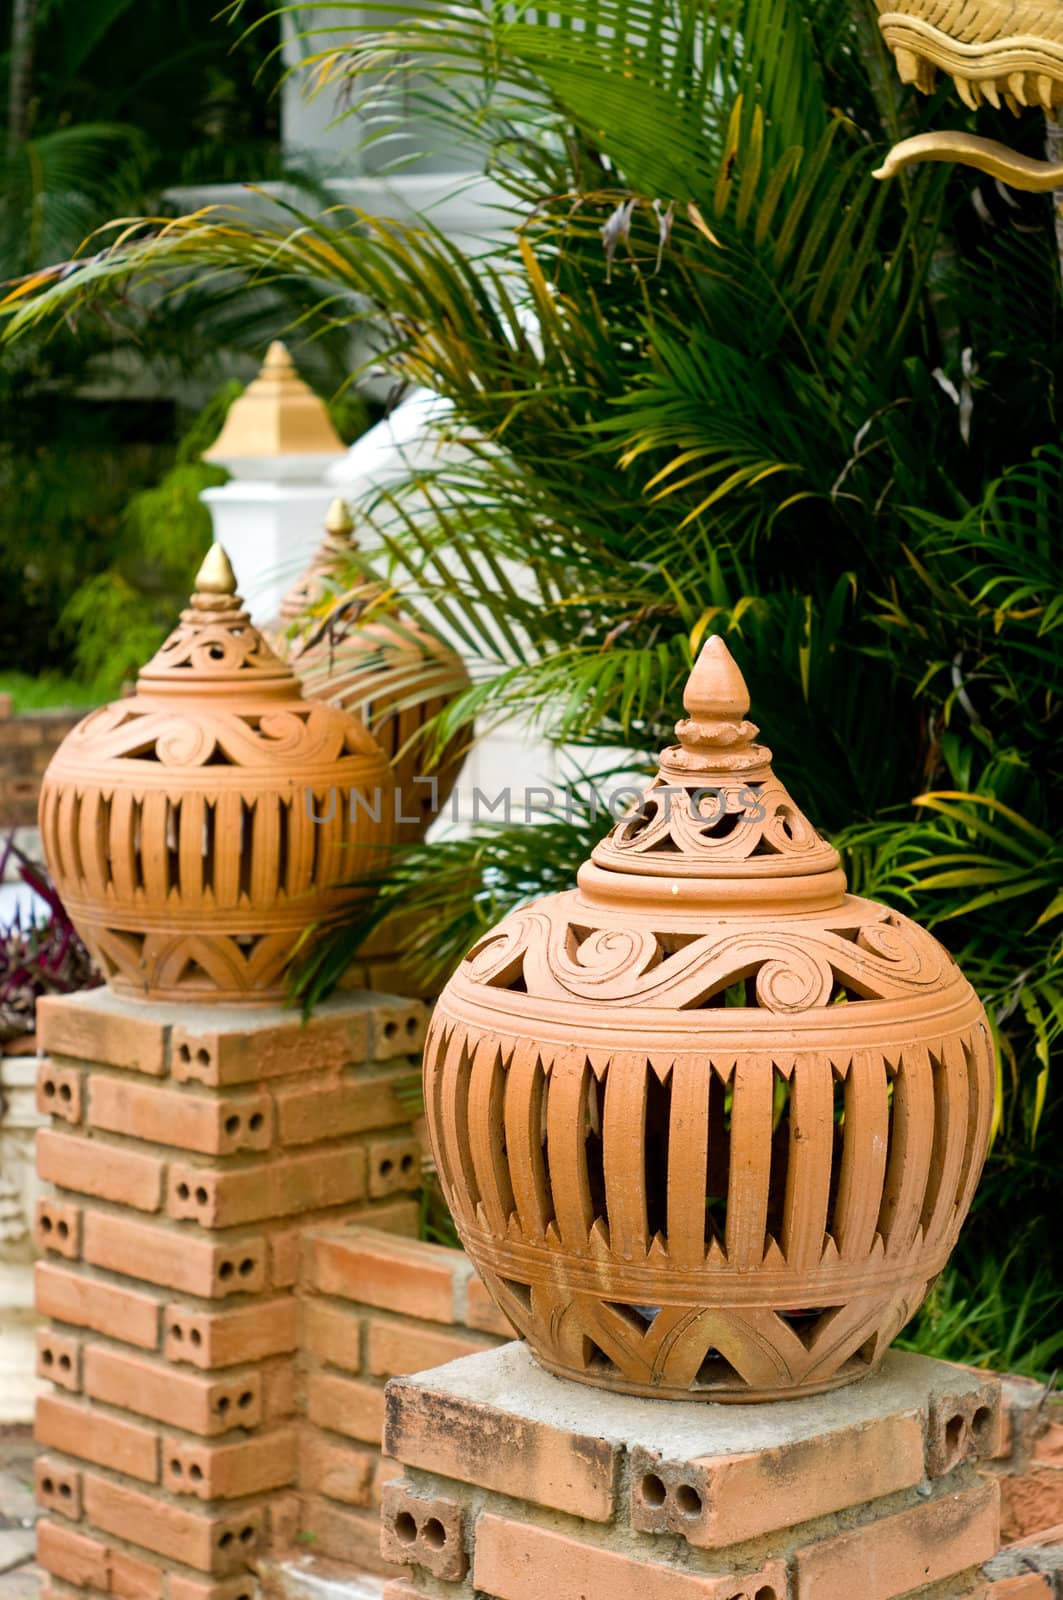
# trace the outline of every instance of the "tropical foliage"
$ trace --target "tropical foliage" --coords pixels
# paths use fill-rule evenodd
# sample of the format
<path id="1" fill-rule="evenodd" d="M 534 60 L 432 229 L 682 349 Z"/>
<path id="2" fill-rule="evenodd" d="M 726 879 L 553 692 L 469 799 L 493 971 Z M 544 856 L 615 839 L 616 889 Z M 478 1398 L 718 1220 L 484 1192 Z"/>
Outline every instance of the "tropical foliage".
<path id="1" fill-rule="evenodd" d="M 844 846 L 855 888 L 887 897 L 938 929 L 978 982 L 993 1016 L 1000 1059 L 995 1154 L 948 1302 L 963 1350 L 962 1316 L 1008 1219 L 1009 1283 L 1023 1283 L 1027 1261 L 1059 1262 L 1055 1144 L 1060 1132 L 1061 855 L 1059 530 L 1063 475 L 1055 400 L 1063 362 L 1059 265 L 1049 203 L 1022 207 L 962 172 L 922 169 L 884 187 L 870 177 L 885 144 L 929 115 L 896 80 L 867 1 L 711 0 L 559 0 L 547 10 L 457 1 L 438 11 L 393 0 L 336 43 L 334 5 L 315 66 L 321 83 L 344 79 L 374 130 L 418 104 L 489 168 L 511 213 L 501 238 L 474 259 L 434 232 L 337 210 L 270 227 L 236 215 L 203 215 L 121 229 L 60 275 L 38 273 L 8 296 L 11 332 L 26 333 L 122 295 L 129 283 L 247 282 L 259 292 L 295 286 L 315 298 L 318 326 L 372 324 L 377 353 L 399 380 L 432 386 L 449 400 L 451 452 L 366 511 L 410 603 L 441 619 L 475 661 L 474 686 L 432 731 L 436 740 L 521 715 L 592 765 L 616 749 L 646 756 L 666 741 L 692 654 L 708 631 L 725 631 L 750 682 L 756 714 L 799 801 Z M 406 855 L 391 875 L 381 904 L 420 910 L 420 955 L 439 969 L 515 900 L 570 880 L 595 827 L 586 815 L 561 816 L 533 830 L 501 827 Z M 325 945 L 301 981 L 311 1000 L 339 971 L 365 923 Z"/>

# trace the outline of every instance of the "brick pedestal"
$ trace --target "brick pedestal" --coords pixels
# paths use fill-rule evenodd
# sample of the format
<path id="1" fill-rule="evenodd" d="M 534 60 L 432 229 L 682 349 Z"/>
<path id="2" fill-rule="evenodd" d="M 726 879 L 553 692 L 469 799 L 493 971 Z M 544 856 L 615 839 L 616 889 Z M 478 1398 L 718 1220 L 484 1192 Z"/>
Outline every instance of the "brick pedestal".
<path id="1" fill-rule="evenodd" d="M 409 1573 L 388 1585 L 388 1600 L 733 1600 L 942 1600 L 984 1596 L 979 1568 L 998 1550 L 998 1485 L 978 1475 L 975 1463 L 996 1451 L 999 1432 L 999 1385 L 945 1364 L 891 1351 L 879 1376 L 824 1396 L 767 1405 L 727 1406 L 629 1399 L 551 1377 L 538 1368 L 522 1344 L 512 1344 L 388 1385 L 385 1447 L 405 1468 L 384 1493 L 382 1550 Z"/>
<path id="2" fill-rule="evenodd" d="M 420 1156 L 400 1091 L 415 1079 L 425 1016 L 420 1004 L 356 994 L 326 1005 L 304 1026 L 298 1014 L 278 1008 L 143 1005 L 99 991 L 41 1002 L 39 1103 L 53 1121 L 38 1137 L 38 1172 L 55 1190 L 37 1206 L 37 1309 L 48 1321 L 39 1336 L 39 1372 L 55 1386 L 37 1405 L 37 1493 L 47 1516 L 40 1526 L 39 1555 L 52 1595 L 113 1596 L 120 1600 L 252 1600 L 251 1564 L 266 1542 L 291 1536 L 297 1508 L 297 1287 L 302 1236 L 308 1226 L 354 1218 L 397 1232 L 416 1233 Z"/>

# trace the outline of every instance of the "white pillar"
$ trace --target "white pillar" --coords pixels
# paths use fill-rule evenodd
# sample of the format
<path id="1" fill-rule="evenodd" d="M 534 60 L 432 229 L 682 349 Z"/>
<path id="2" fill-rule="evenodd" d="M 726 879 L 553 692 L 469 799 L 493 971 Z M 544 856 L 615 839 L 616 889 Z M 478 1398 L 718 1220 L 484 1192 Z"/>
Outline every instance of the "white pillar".
<path id="1" fill-rule="evenodd" d="M 324 402 L 300 379 L 283 344 L 272 345 L 260 375 L 231 407 L 223 430 L 204 458 L 225 467 L 231 474 L 230 483 L 203 491 L 201 497 L 211 513 L 215 539 L 225 548 L 235 571 L 239 591 L 258 623 L 272 622 L 285 591 L 306 566 L 320 541 L 321 527 L 335 490 L 326 479 L 326 470 L 344 457 L 344 446 L 332 425 Z"/>

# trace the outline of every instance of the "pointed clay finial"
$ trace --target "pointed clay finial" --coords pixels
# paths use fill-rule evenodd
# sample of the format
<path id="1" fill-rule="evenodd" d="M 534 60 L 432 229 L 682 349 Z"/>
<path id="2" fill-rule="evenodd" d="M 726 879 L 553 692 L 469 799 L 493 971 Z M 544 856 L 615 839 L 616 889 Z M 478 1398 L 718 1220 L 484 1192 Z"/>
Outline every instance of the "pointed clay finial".
<path id="1" fill-rule="evenodd" d="M 742 674 L 722 636 L 714 634 L 706 641 L 693 668 L 684 693 L 683 703 L 690 717 L 696 720 L 719 720 L 742 721 L 750 707 L 749 693 Z"/>
<path id="2" fill-rule="evenodd" d="M 281 340 L 274 340 L 268 348 L 262 371 L 272 373 L 280 371 L 289 372 L 294 371 L 294 365 L 286 345 Z"/>
<path id="3" fill-rule="evenodd" d="M 330 503 L 323 526 L 327 534 L 347 539 L 354 532 L 354 523 L 347 502 L 341 497 L 336 497 Z"/>
<path id="4" fill-rule="evenodd" d="M 194 589 L 196 593 L 224 596 L 236 595 L 236 577 L 226 552 L 220 544 L 213 543 L 202 563 L 194 581 Z"/>

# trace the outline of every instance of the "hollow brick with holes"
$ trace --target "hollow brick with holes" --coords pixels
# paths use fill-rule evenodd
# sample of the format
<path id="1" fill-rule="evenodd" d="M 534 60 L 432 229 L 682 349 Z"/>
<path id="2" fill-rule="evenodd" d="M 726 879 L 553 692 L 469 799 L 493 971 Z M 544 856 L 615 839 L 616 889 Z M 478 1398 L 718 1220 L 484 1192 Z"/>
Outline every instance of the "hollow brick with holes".
<path id="1" fill-rule="evenodd" d="M 232 1499 L 261 1494 L 293 1484 L 296 1474 L 296 1434 L 293 1427 L 270 1430 L 241 1442 L 226 1444 L 197 1444 L 181 1438 L 165 1437 L 161 1443 L 162 1477 L 163 1487 L 174 1496 L 191 1495 L 203 1500 Z"/>
<path id="2" fill-rule="evenodd" d="M 414 1137 L 376 1139 L 370 1143 L 368 1153 L 368 1185 L 370 1198 L 381 1198 L 391 1194 L 417 1188 L 421 1182 L 421 1146 Z"/>
<path id="3" fill-rule="evenodd" d="M 37 1457 L 34 1463 L 34 1492 L 37 1505 L 46 1513 L 57 1514 L 76 1522 L 81 1518 L 81 1475 L 75 1468 L 50 1456 L 43 1455 Z"/>
<path id="4" fill-rule="evenodd" d="M 294 1354 L 298 1343 L 298 1308 L 294 1297 L 285 1296 L 226 1311 L 206 1312 L 176 1304 L 166 1305 L 163 1322 L 164 1354 L 169 1361 L 210 1369 Z"/>
<path id="5" fill-rule="evenodd" d="M 224 1576 L 237 1572 L 260 1547 L 264 1522 L 262 1506 L 248 1506 L 223 1516 L 209 1515 L 183 1507 L 94 1475 L 86 1474 L 83 1483 L 83 1498 L 86 1516 L 101 1531 L 204 1573 Z"/>
<path id="6" fill-rule="evenodd" d="M 84 1259 L 94 1266 L 199 1297 L 213 1299 L 240 1293 L 258 1293 L 265 1287 L 267 1247 L 263 1237 L 250 1237 L 223 1243 L 161 1226 L 138 1222 L 127 1216 L 90 1211 L 86 1217 Z"/>
<path id="7" fill-rule="evenodd" d="M 398 1478 L 384 1486 L 381 1504 L 381 1553 L 388 1560 L 397 1564 L 410 1563 L 420 1566 L 440 1580 L 457 1583 L 466 1575 L 468 1561 L 464 1541 L 464 1522 L 462 1506 L 457 1501 L 440 1496 L 427 1497 L 416 1493 L 405 1479 Z"/>
<path id="8" fill-rule="evenodd" d="M 161 1301 L 145 1293 L 88 1277 L 83 1272 L 43 1260 L 35 1265 L 35 1305 L 39 1314 L 144 1348 L 156 1348 L 159 1338 Z"/>
<path id="9" fill-rule="evenodd" d="M 61 1188 L 145 1212 L 157 1212 L 162 1206 L 165 1165 L 157 1157 L 104 1140 L 42 1128 L 37 1135 L 36 1162 L 38 1177 Z"/>
<path id="10" fill-rule="evenodd" d="M 84 1390 L 89 1397 L 207 1437 L 220 1434 L 236 1427 L 254 1427 L 262 1417 L 262 1378 L 257 1369 L 221 1379 L 211 1379 L 173 1369 L 171 1365 L 91 1344 L 84 1353 Z"/>
<path id="11" fill-rule="evenodd" d="M 36 1333 L 36 1369 L 37 1375 L 68 1391 L 77 1392 L 81 1387 L 81 1342 L 77 1337 L 49 1328 L 39 1328 Z"/>
<path id="12" fill-rule="evenodd" d="M 38 1252 L 61 1255 L 73 1261 L 81 1255 L 81 1232 L 82 1214 L 79 1206 L 56 1200 L 39 1200 L 35 1209 L 34 1237 Z"/>
<path id="13" fill-rule="evenodd" d="M 944 1476 L 967 1458 L 987 1459 L 992 1457 L 999 1447 L 1000 1429 L 1000 1387 L 994 1379 L 975 1391 L 941 1392 L 934 1395 L 930 1403 L 927 1438 L 927 1469 L 932 1476 Z"/>
<path id="14" fill-rule="evenodd" d="M 820 1435 L 771 1448 L 687 1461 L 670 1461 L 639 1446 L 630 1452 L 632 1526 L 643 1533 L 676 1533 L 698 1548 L 720 1549 L 914 1487 L 924 1476 L 923 1416 L 913 1410 L 823 1431 Z"/>
<path id="15" fill-rule="evenodd" d="M 139 1012 L 107 989 L 94 989 L 71 995 L 42 997 L 37 1004 L 37 1031 L 41 1050 L 49 1054 L 131 1070 L 155 1077 L 164 1076 L 167 1066 L 167 1026 L 142 1008 Z"/>
<path id="16" fill-rule="evenodd" d="M 347 1146 L 243 1166 L 232 1171 L 201 1168 L 175 1163 L 170 1167 L 166 1211 L 178 1220 L 193 1220 L 205 1227 L 222 1228 L 253 1223 L 362 1200 L 366 1192 L 366 1157 L 363 1149 Z"/>
<path id="17" fill-rule="evenodd" d="M 388 1060 L 418 1052 L 423 1048 L 427 1024 L 427 1011 L 423 1004 L 418 1001 L 389 1003 L 385 1001 L 379 1004 L 376 1012 L 373 1042 L 372 1058 L 377 1061 Z"/>
<path id="18" fill-rule="evenodd" d="M 368 1060 L 369 1025 L 378 1008 L 374 1002 L 358 998 L 325 1002 L 305 1021 L 291 1012 L 278 1022 L 275 1008 L 270 1008 L 269 1018 L 249 1012 L 243 1027 L 226 1031 L 175 1026 L 171 1041 L 172 1072 L 177 1082 L 197 1082 L 218 1088 L 313 1072 L 319 1076 Z"/>
<path id="19" fill-rule="evenodd" d="M 36 1106 L 40 1113 L 74 1124 L 80 1123 L 82 1112 L 82 1072 L 76 1068 L 61 1065 L 49 1059 L 45 1059 L 38 1068 L 36 1084 Z"/>
<path id="20" fill-rule="evenodd" d="M 209 1155 L 227 1155 L 242 1150 L 266 1150 L 272 1137 L 272 1104 L 267 1094 L 249 1094 L 225 1097 L 164 1088 L 128 1080 L 111 1074 L 95 1073 L 88 1078 L 88 1123 L 95 1128 L 140 1140 Z"/>
<path id="21" fill-rule="evenodd" d="M 37 1402 L 35 1421 L 35 1438 L 39 1444 L 98 1466 L 106 1467 L 149 1484 L 157 1482 L 159 1477 L 157 1432 L 130 1418 L 113 1416 L 89 1405 L 76 1403 L 57 1396 L 42 1395 Z"/>

